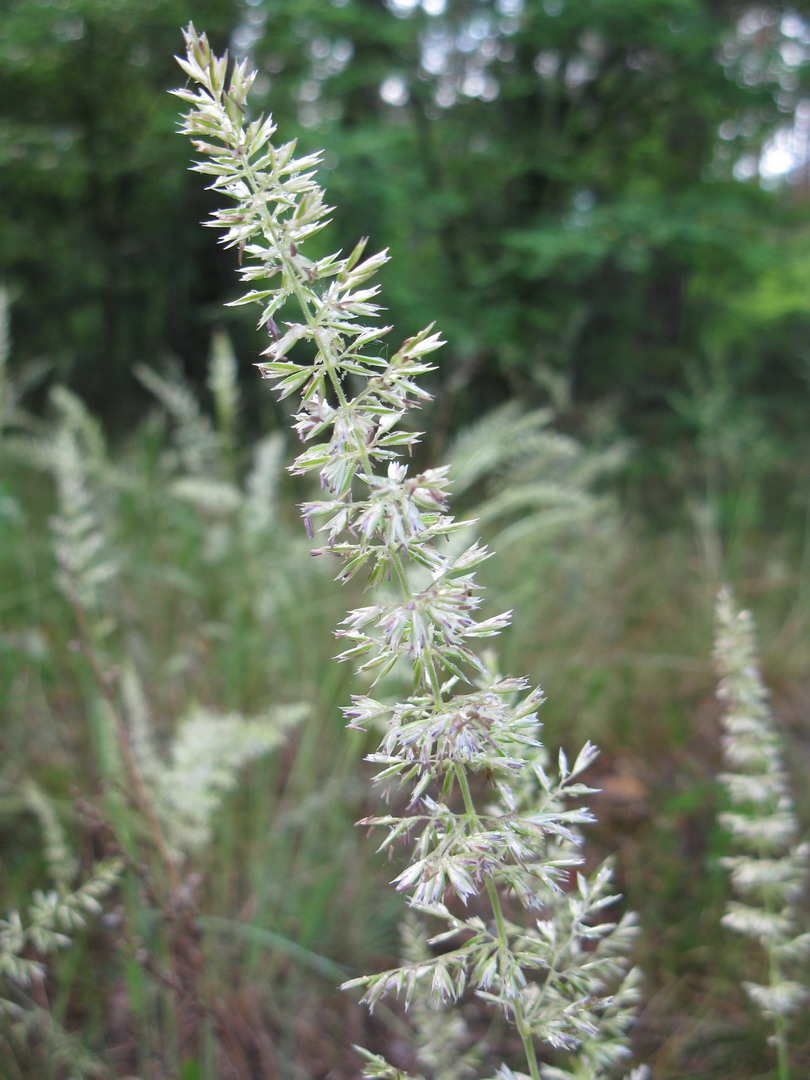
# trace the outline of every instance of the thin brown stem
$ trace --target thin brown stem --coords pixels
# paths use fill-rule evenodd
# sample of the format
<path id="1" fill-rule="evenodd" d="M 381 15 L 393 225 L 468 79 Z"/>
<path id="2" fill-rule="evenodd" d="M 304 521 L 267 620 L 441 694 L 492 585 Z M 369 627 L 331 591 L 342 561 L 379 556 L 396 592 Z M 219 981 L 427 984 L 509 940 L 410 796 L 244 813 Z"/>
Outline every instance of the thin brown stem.
<path id="1" fill-rule="evenodd" d="M 163 828 L 157 816 L 152 799 L 141 774 L 132 746 L 128 730 L 113 689 L 110 675 L 104 671 L 94 643 L 92 633 L 84 607 L 71 589 L 67 595 L 79 632 L 79 643 L 97 688 L 108 706 L 114 719 L 117 739 L 131 793 L 137 807 L 147 824 L 155 847 L 159 854 L 172 894 L 180 891 L 182 882 L 177 864 L 170 852 Z"/>

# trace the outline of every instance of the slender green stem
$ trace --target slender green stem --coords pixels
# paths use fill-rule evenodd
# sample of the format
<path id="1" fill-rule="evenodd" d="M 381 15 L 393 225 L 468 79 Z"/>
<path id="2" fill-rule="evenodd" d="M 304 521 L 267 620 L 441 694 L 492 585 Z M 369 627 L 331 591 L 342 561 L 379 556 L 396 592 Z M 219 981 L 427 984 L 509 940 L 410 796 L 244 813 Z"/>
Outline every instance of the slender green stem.
<path id="1" fill-rule="evenodd" d="M 787 1048 L 786 1027 L 784 1017 L 778 1015 L 774 1021 L 775 1034 L 774 1036 L 776 1049 L 777 1063 L 777 1076 L 778 1080 L 790 1080 L 790 1072 Z"/>
<path id="2" fill-rule="evenodd" d="M 496 925 L 498 932 L 498 940 L 501 947 L 508 947 L 508 938 L 500 898 L 493 880 L 489 878 L 486 883 L 488 895 L 490 900 Z"/>
<path id="3" fill-rule="evenodd" d="M 523 1045 L 531 1080 L 540 1080 L 539 1068 L 533 1038 L 525 1019 L 519 999 L 516 998 L 512 1006 L 515 1018 L 515 1024 Z M 501 902 L 493 877 L 488 877 L 485 882 L 498 934 L 498 948 L 505 952 L 510 951 L 508 935 Z M 467 776 L 462 766 L 456 763 L 455 768 L 456 776 L 468 816 L 474 819 L 478 816 L 473 800 Z"/>
<path id="4" fill-rule="evenodd" d="M 117 739 L 132 797 L 141 813 L 148 827 L 172 895 L 178 895 L 182 884 L 177 864 L 171 855 L 165 833 L 157 815 L 153 800 L 144 781 L 133 750 L 130 735 L 109 675 L 104 668 L 95 644 L 93 632 L 84 607 L 72 591 L 67 597 L 78 627 L 80 645 L 97 688 L 110 710 L 113 720 Z"/>
<path id="5" fill-rule="evenodd" d="M 531 1034 L 525 1027 L 525 1023 L 519 1013 L 519 1006 L 516 1006 L 515 1014 L 516 1016 L 516 1025 L 519 1032 L 526 1056 L 530 1077 L 534 1080 L 540 1080 L 539 1066 L 533 1039 Z"/>
<path id="6" fill-rule="evenodd" d="M 431 651 L 426 651 L 426 664 L 428 672 L 430 684 L 436 706 L 441 705 L 442 701 L 441 683 L 439 677 Z"/>
<path id="7" fill-rule="evenodd" d="M 519 997 L 512 1004 L 516 1028 L 520 1036 L 527 1062 L 530 1077 L 534 1080 L 540 1080 L 539 1067 L 533 1037 L 525 1019 Z M 499 948 L 505 951 L 509 950 L 508 937 L 500 898 L 494 881 L 491 877 L 486 880 L 486 886 L 498 932 Z"/>
<path id="8" fill-rule="evenodd" d="M 788 1051 L 787 1026 L 785 1016 L 778 1013 L 773 1017 L 774 1033 L 774 1038 L 777 1066 L 777 1080 L 790 1080 L 790 1071 Z M 774 986 L 780 979 L 780 974 L 778 963 L 774 957 L 773 952 L 769 948 L 770 985 Z"/>
<path id="9" fill-rule="evenodd" d="M 396 575 L 405 596 L 410 597 L 412 593 L 399 552 L 395 551 L 391 553 L 391 562 L 394 567 Z"/>
<path id="10" fill-rule="evenodd" d="M 466 811 L 470 818 L 474 819 L 478 817 L 477 811 L 473 801 L 468 779 L 465 770 L 461 764 L 455 762 L 454 767 L 455 775 L 461 791 Z"/>

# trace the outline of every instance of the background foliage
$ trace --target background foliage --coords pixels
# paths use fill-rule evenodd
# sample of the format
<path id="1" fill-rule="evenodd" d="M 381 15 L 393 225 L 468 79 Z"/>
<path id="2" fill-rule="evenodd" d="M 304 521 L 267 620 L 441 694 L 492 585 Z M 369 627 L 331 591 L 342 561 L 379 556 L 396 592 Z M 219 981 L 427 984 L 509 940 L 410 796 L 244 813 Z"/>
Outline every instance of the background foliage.
<path id="1" fill-rule="evenodd" d="M 253 438 L 272 429 L 275 411 L 251 365 L 266 342 L 244 311 L 221 306 L 237 293 L 232 261 L 198 225 L 212 208 L 175 133 L 178 30 L 191 16 L 219 49 L 250 55 L 261 72 L 253 100 L 307 151 L 326 147 L 324 187 L 338 209 L 328 249 L 366 235 L 393 250 L 383 298 L 403 336 L 435 318 L 447 339 L 425 424 L 429 456 L 457 462 L 460 508 L 478 514 L 501 557 L 487 565 L 488 586 L 518 612 L 500 661 L 544 682 L 546 742 L 572 748 L 590 736 L 602 745 L 594 852 L 618 850 L 621 884 L 645 927 L 638 954 L 647 978 L 637 1049 L 659 1077 L 767 1077 L 763 1032 L 739 987 L 747 958 L 740 944 L 714 945 L 726 893 L 717 831 L 719 732 L 709 655 L 715 586 L 729 579 L 758 615 L 765 673 L 796 777 L 806 774 L 808 737 L 807 180 L 806 161 L 776 176 L 774 146 L 806 142 L 809 26 L 803 5 L 722 0 L 141 0 L 6 0 L 0 37 L 0 282 L 9 290 L 11 323 L 0 398 L 0 690 L 5 705 L 0 746 L 0 914 L 52 884 L 55 819 L 76 873 L 107 852 L 109 823 L 139 870 L 36 990 L 31 1031 L 0 1030 L 13 1078 L 94 1075 L 219 1079 L 208 1015 L 193 1053 L 184 1009 L 164 977 L 176 940 L 159 904 L 161 870 L 126 797 L 105 711 L 79 652 L 75 621 L 58 587 L 49 521 L 56 508 L 55 432 L 78 441 L 87 491 L 117 568 L 105 596 L 113 622 L 100 639 L 111 673 L 135 663 L 162 760 L 177 747 L 184 716 L 262 716 L 279 706 L 302 710 L 285 744 L 249 760 L 190 865 L 214 984 L 247 1052 L 241 1077 L 356 1075 L 353 1040 L 409 1058 L 400 1018 L 366 1018 L 332 990 L 346 975 L 391 965 L 400 913 L 384 884 L 392 875 L 350 823 L 370 810 L 361 736 L 342 733 L 336 708 L 349 697 L 330 636 L 344 603 L 305 553 L 291 503 L 303 496 L 280 471 L 284 451 Z M 239 360 L 241 396 L 208 366 L 213 331 L 225 324 Z M 519 406 L 549 409 L 518 422 Z"/>
<path id="2" fill-rule="evenodd" d="M 806 373 L 807 302 L 802 288 L 805 170 L 768 192 L 755 181 L 759 157 L 770 136 L 798 115 L 803 133 L 808 27 L 796 5 L 684 0 L 458 0 L 420 5 L 413 0 L 279 0 L 262 2 L 154 0 L 136 5 L 108 0 L 12 0 L 4 19 L 0 82 L 4 103 L 0 277 L 14 289 L 16 358 L 46 357 L 59 373 L 113 414 L 125 408 L 133 363 L 178 356 L 189 371 L 200 374 L 207 325 L 222 318 L 218 301 L 231 288 L 228 267 L 195 225 L 207 203 L 185 171 L 173 104 L 162 92 L 173 84 L 177 28 L 191 16 L 208 27 L 213 44 L 249 54 L 262 71 L 254 107 L 271 106 L 283 129 L 326 151 L 327 185 L 341 211 L 339 230 L 347 245 L 361 234 L 391 246 L 397 262 L 386 291 L 396 324 L 416 328 L 428 315 L 447 329 L 453 351 L 442 378 L 455 415 L 474 415 L 491 395 L 543 398 L 551 385 L 574 407 L 608 397 L 627 428 L 647 440 L 685 425 L 671 398 L 690 389 L 689 373 L 727 372 L 735 395 L 755 395 L 761 409 L 784 420 Z M 255 349 L 248 323 L 239 327 L 239 340 Z"/>

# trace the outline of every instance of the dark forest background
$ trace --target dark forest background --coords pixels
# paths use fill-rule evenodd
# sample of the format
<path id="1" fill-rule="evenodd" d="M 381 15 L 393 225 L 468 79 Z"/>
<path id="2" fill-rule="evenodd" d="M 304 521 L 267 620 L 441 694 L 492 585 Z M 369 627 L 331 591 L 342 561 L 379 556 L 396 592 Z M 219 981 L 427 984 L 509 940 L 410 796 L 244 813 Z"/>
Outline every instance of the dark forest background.
<path id="1" fill-rule="evenodd" d="M 548 401 L 573 414 L 596 401 L 609 404 L 620 430 L 652 446 L 695 430 L 694 400 L 701 390 L 721 391 L 747 421 L 802 432 L 807 378 L 807 149 L 810 28 L 801 6 L 689 0 L 461 0 L 423 5 L 375 0 L 276 0 L 272 3 L 84 0 L 23 0 L 5 4 L 0 54 L 3 119 L 0 129 L 0 279 L 12 290 L 14 363 L 40 360 L 115 423 L 138 414 L 131 369 L 176 357 L 192 377 L 203 371 L 213 325 L 224 322 L 222 301 L 235 293 L 231 263 L 198 225 L 211 203 L 187 168 L 187 147 L 176 135 L 177 103 L 164 92 L 177 83 L 178 27 L 192 16 L 218 47 L 248 55 L 261 72 L 254 95 L 255 111 L 272 110 L 284 135 L 299 134 L 304 148 L 326 148 L 324 185 L 335 204 L 337 238 L 345 247 L 361 234 L 393 251 L 384 291 L 393 321 L 407 332 L 433 318 L 449 337 L 438 393 L 452 397 L 452 425 L 498 400 Z M 239 355 L 251 359 L 261 345 L 242 312 L 228 317 Z M 775 135 L 791 130 L 793 163 L 766 152 Z"/>
<path id="2" fill-rule="evenodd" d="M 283 470 L 293 455 L 285 414 L 253 367 L 266 344 L 252 308 L 224 306 L 240 294 L 235 260 L 200 223 L 216 207 L 178 134 L 181 29 L 191 18 L 214 46 L 258 68 L 251 108 L 274 113 L 281 139 L 298 137 L 301 152 L 324 149 L 322 178 L 335 220 L 307 251 L 390 247 L 381 296 L 399 341 L 434 320 L 446 339 L 418 425 L 428 433 L 417 453 L 434 464 L 452 460 L 458 514 L 475 518 L 497 554 L 481 571 L 494 605 L 516 609 L 496 662 L 545 686 L 544 742 L 575 754 L 587 737 L 601 746 L 587 859 L 616 852 L 618 886 L 642 925 L 636 954 L 646 979 L 633 1049 L 658 1080 L 770 1080 L 776 1075 L 766 1027 L 740 987 L 757 973 L 757 950 L 719 929 L 729 887 L 722 861 L 730 843 L 718 826 L 721 729 L 710 655 L 717 588 L 729 582 L 760 624 L 762 662 L 804 831 L 810 818 L 810 441 L 810 5 L 704 0 L 0 0 L 0 913 L 27 910 L 36 889 L 82 882 L 102 855 L 124 852 L 128 868 L 96 921 L 26 990 L 12 989 L 24 1020 L 0 1019 L 0 1080 L 348 1080 L 358 1074 L 357 1042 L 417 1069 L 406 1023 L 395 1003 L 371 1016 L 335 988 L 343 978 L 397 963 L 403 903 L 389 886 L 393 873 L 355 821 L 380 809 L 364 758 L 375 738 L 344 730 L 340 710 L 358 686 L 335 660 L 334 627 L 355 601 L 309 553 L 295 506 L 308 493 Z M 282 745 L 229 758 L 213 723 L 198 758 L 205 825 L 171 888 L 114 742 L 130 720 L 154 731 L 153 772 L 172 795 L 171 755 L 200 716 L 234 724 L 279 708 L 299 718 Z M 520 1060 L 509 1037 L 469 1000 L 461 1010 L 489 1065 Z M 795 1080 L 810 1072 L 810 1031 L 797 1023 L 792 1051 Z M 206 804 L 204 780 L 223 754 L 227 781 Z M 87 595 L 78 606 L 65 585 L 66 564 Z"/>

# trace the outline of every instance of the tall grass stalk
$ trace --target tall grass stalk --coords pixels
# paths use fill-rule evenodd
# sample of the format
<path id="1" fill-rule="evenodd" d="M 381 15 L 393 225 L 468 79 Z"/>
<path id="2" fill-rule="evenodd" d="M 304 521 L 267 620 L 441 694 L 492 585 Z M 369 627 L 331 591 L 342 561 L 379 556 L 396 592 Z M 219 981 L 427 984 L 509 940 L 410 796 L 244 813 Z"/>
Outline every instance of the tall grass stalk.
<path id="1" fill-rule="evenodd" d="M 469 988 L 502 1013 L 521 1037 L 527 1073 L 513 1074 L 505 1064 L 498 1075 L 541 1077 L 538 1043 L 589 1055 L 589 1075 L 603 1075 L 628 1054 L 624 1036 L 632 1016 L 631 993 L 612 1001 L 609 989 L 625 977 L 629 916 L 617 926 L 602 913 L 615 902 L 606 865 L 590 877 L 579 872 L 579 827 L 592 819 L 588 809 L 568 804 L 591 793 L 580 777 L 597 753 L 589 742 L 571 766 L 562 752 L 551 771 L 538 739 L 542 692 L 523 679 L 497 676 L 474 649 L 509 625 L 510 612 L 480 618 L 482 598 L 474 573 L 490 553 L 477 541 L 458 551 L 447 541 L 466 526 L 448 513 L 449 469 L 443 466 L 412 475 L 401 455 L 410 453 L 420 436 L 405 425 L 407 415 L 430 398 L 418 380 L 433 369 L 428 357 L 443 344 L 431 326 L 419 332 L 389 356 L 381 341 L 392 328 L 379 325 L 378 285 L 370 283 L 388 259 L 386 251 L 364 258 L 365 239 L 347 257 L 338 252 L 312 260 L 304 253 L 305 242 L 327 224 L 331 212 L 314 177 L 318 154 L 295 158 L 295 142 L 274 146 L 272 118 L 247 121 L 247 96 L 254 78 L 242 62 L 228 74 L 228 58 L 213 56 L 206 38 L 189 26 L 181 65 L 192 85 L 174 92 L 190 106 L 182 127 L 201 157 L 194 166 L 231 205 L 215 212 L 209 225 L 223 232 L 222 243 L 237 250 L 248 291 L 236 304 L 260 304 L 269 343 L 259 368 L 281 398 L 301 395 L 293 426 L 307 446 L 290 467 L 295 475 L 317 474 L 324 496 L 302 506 L 307 533 L 320 539 L 315 554 L 336 558 L 342 583 L 361 575 L 375 592 L 370 603 L 349 613 L 337 633 L 346 646 L 340 656 L 372 683 L 344 710 L 350 727 L 383 729 L 382 745 L 369 759 L 379 767 L 376 781 L 392 801 L 392 812 L 367 819 L 365 823 L 385 830 L 384 851 L 410 845 L 412 862 L 395 877 L 396 888 L 436 927 L 429 958 L 345 984 L 362 988 L 369 1007 L 390 991 L 401 993 L 407 1003 L 421 982 L 437 1004 L 455 1001 Z M 378 688 L 386 678 L 410 691 L 394 702 Z M 385 1075 L 386 1063 L 373 1057 L 368 1075 Z M 315 351 L 313 361 L 300 358 L 305 344 Z M 617 1037 L 598 1040 L 606 1023 Z"/>
<path id="2" fill-rule="evenodd" d="M 735 898 L 729 902 L 722 924 L 759 944 L 763 954 L 763 975 L 760 982 L 745 982 L 744 989 L 773 1029 L 779 1080 L 789 1080 L 788 1027 L 790 1019 L 800 1014 L 810 1001 L 810 994 L 805 984 L 790 977 L 810 954 L 810 933 L 798 933 L 799 901 L 806 884 L 810 844 L 798 842 L 800 831 L 787 776 L 781 760 L 781 740 L 767 703 L 768 693 L 759 670 L 752 618 L 747 611 L 738 611 L 728 590 L 721 592 L 717 606 L 716 666 L 721 679 L 718 694 L 725 706 L 723 744 L 725 771 L 721 776 L 731 806 L 719 819 L 734 843 L 735 853 L 723 860 L 730 873 Z"/>

